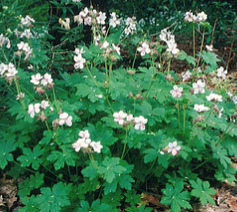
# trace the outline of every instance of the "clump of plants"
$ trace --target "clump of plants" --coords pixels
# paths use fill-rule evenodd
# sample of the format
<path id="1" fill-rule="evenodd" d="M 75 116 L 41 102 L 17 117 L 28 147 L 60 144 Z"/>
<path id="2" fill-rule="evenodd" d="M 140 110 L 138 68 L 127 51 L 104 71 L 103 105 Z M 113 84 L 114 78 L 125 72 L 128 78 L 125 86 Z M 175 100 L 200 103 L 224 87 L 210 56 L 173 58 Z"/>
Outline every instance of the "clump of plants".
<path id="1" fill-rule="evenodd" d="M 185 14 L 184 20 L 193 26 L 193 56 L 189 55 L 179 48 L 175 36 L 171 31 L 172 27 L 163 29 L 154 39 L 144 36 L 136 35 L 137 21 L 135 17 L 120 18 L 114 11 L 109 15 L 93 8 L 79 7 L 78 13 L 71 16 L 59 19 L 58 27 L 67 34 L 75 27 L 90 27 L 92 41 L 87 45 L 80 43 L 72 50 L 66 53 L 71 60 L 66 62 L 73 68 L 67 70 L 53 65 L 54 46 L 47 42 L 47 31 L 37 27 L 34 18 L 30 16 L 19 17 L 16 29 L 7 30 L 0 35 L 1 60 L 0 67 L 1 102 L 0 167 L 11 177 L 21 179 L 18 195 L 22 203 L 19 211 L 40 211 L 45 212 L 68 211 L 129 211 L 152 211 L 151 205 L 146 204 L 141 196 L 152 193 L 158 196 L 161 204 L 175 212 L 191 209 L 194 202 L 215 204 L 215 190 L 211 187 L 218 182 L 234 184 L 236 170 L 231 159 L 237 156 L 236 106 L 237 102 L 231 79 L 228 78 L 228 70 L 221 66 L 212 46 L 205 44 L 205 29 L 211 27 L 208 23 L 207 15 L 203 12 L 196 14 L 189 12 Z M 200 51 L 196 52 L 195 41 L 195 31 L 197 27 L 203 29 Z M 188 70 L 171 70 L 171 64 L 178 60 L 188 63 Z M 128 64 L 122 63 L 129 54 Z M 75 1 L 71 4 L 79 4 Z"/>

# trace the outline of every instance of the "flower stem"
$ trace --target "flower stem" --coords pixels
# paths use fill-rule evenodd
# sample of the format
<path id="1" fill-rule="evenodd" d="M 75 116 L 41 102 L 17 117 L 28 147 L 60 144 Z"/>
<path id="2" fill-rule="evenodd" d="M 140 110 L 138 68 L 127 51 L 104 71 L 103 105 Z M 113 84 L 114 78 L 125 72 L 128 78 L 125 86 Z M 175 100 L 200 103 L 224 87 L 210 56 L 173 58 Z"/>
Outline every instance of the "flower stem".
<path id="1" fill-rule="evenodd" d="M 198 68 L 200 61 L 202 53 L 204 43 L 205 31 L 205 25 L 203 31 L 202 35 L 201 48 L 200 46 L 199 58 L 198 59 L 196 68 Z"/>
<path id="2" fill-rule="evenodd" d="M 195 59 L 195 39 L 196 41 L 195 36 L 195 23 L 193 23 L 193 56 Z"/>
<path id="3" fill-rule="evenodd" d="M 186 118 L 185 105 L 183 105 L 183 136 L 185 134 L 186 122 Z"/>
<path id="4" fill-rule="evenodd" d="M 57 112 L 58 112 L 57 100 L 55 91 L 54 86 L 52 86 L 53 94 L 56 108 Z"/>
<path id="5" fill-rule="evenodd" d="M 123 150 L 121 157 L 121 159 L 123 159 L 126 148 L 127 142 L 127 137 L 128 131 L 126 128 L 126 133 L 125 138 Z"/>

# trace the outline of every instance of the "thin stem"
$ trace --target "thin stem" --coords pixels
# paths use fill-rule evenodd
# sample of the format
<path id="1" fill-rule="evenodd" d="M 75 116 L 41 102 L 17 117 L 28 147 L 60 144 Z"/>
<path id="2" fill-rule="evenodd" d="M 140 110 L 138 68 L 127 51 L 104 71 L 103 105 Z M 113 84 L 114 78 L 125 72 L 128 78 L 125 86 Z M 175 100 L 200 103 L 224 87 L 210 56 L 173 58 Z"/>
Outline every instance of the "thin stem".
<path id="1" fill-rule="evenodd" d="M 195 23 L 193 23 L 193 56 L 195 59 L 195 39 L 196 41 L 195 36 Z"/>
<path id="2" fill-rule="evenodd" d="M 108 83 L 108 71 L 107 64 L 107 60 L 105 58 L 105 64 L 106 76 L 106 80 Z"/>
<path id="3" fill-rule="evenodd" d="M 54 86 L 52 87 L 54 99 L 57 112 L 58 112 L 57 100 L 55 92 Z"/>
<path id="4" fill-rule="evenodd" d="M 88 152 L 89 157 L 91 162 L 95 169 L 98 169 L 98 167 L 91 152 Z"/>
<path id="5" fill-rule="evenodd" d="M 121 159 L 123 159 L 126 148 L 127 143 L 127 139 L 128 129 L 126 129 L 126 133 L 125 138 L 123 150 L 121 157 Z"/>
<path id="6" fill-rule="evenodd" d="M 177 103 L 177 110 L 178 122 L 178 126 L 180 129 L 180 114 L 179 103 Z"/>
<path id="7" fill-rule="evenodd" d="M 111 81 L 112 73 L 112 61 L 110 61 L 109 68 L 109 83 Z"/>
<path id="8" fill-rule="evenodd" d="M 97 87 L 99 87 L 98 83 L 97 83 L 92 74 L 88 67 L 87 63 L 86 65 L 87 69 L 90 76 L 93 81 Z"/>
<path id="9" fill-rule="evenodd" d="M 171 58 L 168 63 L 168 69 L 167 67 L 168 71 L 168 75 L 170 71 L 171 62 Z"/>
<path id="10" fill-rule="evenodd" d="M 228 132 L 228 130 L 232 123 L 231 121 L 226 128 L 222 135 L 222 137 L 220 137 L 216 144 L 216 146 L 221 143 L 222 139 L 223 141 L 225 137 L 236 127 L 234 123 L 234 125 Z"/>
<path id="11" fill-rule="evenodd" d="M 198 68 L 200 61 L 202 53 L 204 43 L 205 31 L 205 25 L 204 27 L 202 37 L 201 45 L 200 49 L 199 56 L 196 68 Z"/>
<path id="12" fill-rule="evenodd" d="M 50 134 L 52 138 L 52 133 L 50 129 L 46 120 L 45 119 L 45 124 L 49 133 L 50 133 Z"/>
<path id="13" fill-rule="evenodd" d="M 185 134 L 186 122 L 186 116 L 185 109 L 185 105 L 183 105 L 183 136 Z"/>
<path id="14" fill-rule="evenodd" d="M 136 50 L 134 58 L 132 65 L 132 70 L 134 67 L 137 55 L 137 50 Z"/>

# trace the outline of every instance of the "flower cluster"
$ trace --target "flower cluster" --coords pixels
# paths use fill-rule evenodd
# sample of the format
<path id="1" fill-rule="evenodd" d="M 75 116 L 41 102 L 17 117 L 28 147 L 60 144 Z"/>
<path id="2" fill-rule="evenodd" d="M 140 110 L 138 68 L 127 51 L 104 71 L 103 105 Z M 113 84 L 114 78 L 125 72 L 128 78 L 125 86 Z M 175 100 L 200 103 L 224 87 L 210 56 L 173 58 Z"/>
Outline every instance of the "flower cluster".
<path id="1" fill-rule="evenodd" d="M 83 48 L 80 49 L 76 48 L 74 52 L 75 52 L 76 55 L 74 57 L 75 65 L 74 63 L 74 68 L 76 69 L 81 68 L 79 69 L 83 69 L 86 61 L 82 56 L 83 52 L 84 54 L 85 52 Z"/>
<path id="2" fill-rule="evenodd" d="M 137 51 L 140 52 L 141 56 L 144 56 L 145 54 L 149 54 L 151 51 L 148 44 L 145 42 L 143 42 L 140 47 L 137 48 Z"/>
<path id="3" fill-rule="evenodd" d="M 80 131 L 79 134 L 80 138 L 74 143 L 73 142 L 72 147 L 76 150 L 74 151 L 79 152 L 82 147 L 85 150 L 83 151 L 88 151 L 89 149 L 89 151 L 93 149 L 94 152 L 100 153 L 102 148 L 104 147 L 102 146 L 100 141 L 96 142 L 95 141 L 91 141 L 89 131 L 87 130 L 83 131 Z"/>
<path id="4" fill-rule="evenodd" d="M 35 88 L 36 92 L 40 93 L 44 93 L 44 89 L 40 86 L 42 85 L 44 87 L 45 87 L 49 89 L 51 89 L 53 85 L 54 85 L 53 80 L 50 74 L 46 73 L 43 76 L 39 73 L 36 74 L 31 76 L 31 78 L 30 82 L 35 85 L 37 86 Z"/>
<path id="5" fill-rule="evenodd" d="M 121 109 L 119 112 L 115 112 L 113 115 L 114 119 L 115 122 L 122 126 L 126 126 L 128 124 L 133 123 L 135 129 L 138 130 L 143 130 L 141 131 L 145 130 L 145 124 L 146 124 L 148 120 L 142 116 L 137 117 L 133 117 L 133 115 L 132 114 L 128 114 L 124 112 Z"/>
<path id="6" fill-rule="evenodd" d="M 28 15 L 24 18 L 21 18 L 21 24 L 28 27 L 32 26 L 32 22 L 33 23 L 36 21 Z"/>
<path id="7" fill-rule="evenodd" d="M 126 25 L 125 29 L 125 33 L 126 35 L 133 34 L 136 30 L 136 23 L 137 25 L 136 17 L 128 17 L 125 21 L 125 25 Z"/>
<path id="8" fill-rule="evenodd" d="M 181 149 L 181 148 L 182 147 L 178 146 L 177 141 L 173 141 L 175 142 L 170 142 L 167 147 L 163 148 L 161 152 L 160 150 L 160 154 L 163 154 L 161 155 L 165 154 L 165 152 L 171 153 L 172 157 L 173 156 L 179 155 L 178 154 Z"/>
<path id="9" fill-rule="evenodd" d="M 20 38 L 27 37 L 25 38 L 29 38 L 28 39 L 33 37 L 33 34 L 32 34 L 30 29 L 26 29 L 21 33 Z"/>
<path id="10" fill-rule="evenodd" d="M 113 12 L 109 15 L 111 15 L 111 17 L 109 21 L 109 25 L 114 28 L 118 25 L 120 25 L 120 19 L 117 19 L 117 16 L 115 12 Z"/>
<path id="11" fill-rule="evenodd" d="M 174 96 L 174 98 L 177 97 L 181 97 L 183 92 L 183 88 L 181 87 L 176 86 L 178 85 L 174 85 L 173 88 L 174 89 L 170 91 L 170 92 L 173 98 Z"/>
<path id="12" fill-rule="evenodd" d="M 184 20 L 187 22 L 197 22 L 206 21 L 207 17 L 207 15 L 203 12 L 199 13 L 196 15 L 195 15 L 191 12 L 189 12 L 191 11 L 187 12 L 186 11 Z"/>
<path id="13" fill-rule="evenodd" d="M 204 112 L 209 110 L 211 109 L 205 106 L 203 105 L 205 104 L 198 105 L 200 104 L 195 104 L 194 106 L 194 110 L 195 110 L 199 113 Z"/>
<path id="14" fill-rule="evenodd" d="M 1 63 L 0 66 L 0 76 L 3 77 L 5 76 L 7 78 L 11 78 L 15 76 L 18 72 L 15 67 L 13 63 L 10 62 L 10 63 L 6 65 L 7 64 Z"/>
<path id="15" fill-rule="evenodd" d="M 22 50 L 25 54 L 25 59 L 24 60 L 28 59 L 32 54 L 32 50 L 29 45 L 28 43 L 20 42 L 21 43 L 17 44 L 18 50 L 21 51 Z"/>
<path id="16" fill-rule="evenodd" d="M 65 124 L 70 127 L 72 126 L 72 116 L 69 116 L 69 114 L 65 112 L 64 112 L 60 114 L 59 117 L 59 122 L 58 122 L 60 126 L 65 125 Z"/>
<path id="17" fill-rule="evenodd" d="M 205 88 L 204 90 L 205 86 L 205 81 L 203 82 L 200 80 L 198 80 L 197 83 L 193 83 L 194 94 L 203 93 L 205 93 Z"/>
<path id="18" fill-rule="evenodd" d="M 8 49 L 12 46 L 11 45 L 9 38 L 3 36 L 5 35 L 1 34 L 0 37 L 0 47 L 3 47 L 1 46 L 6 45 L 6 49 L 7 47 Z"/>
<path id="19" fill-rule="evenodd" d="M 60 23 L 62 28 L 63 26 L 66 30 L 70 30 L 70 18 L 65 18 L 63 21 L 60 17 L 59 20 L 59 25 Z"/>
<path id="20" fill-rule="evenodd" d="M 115 44 L 112 43 L 112 49 L 110 46 L 109 48 L 110 44 L 106 41 L 104 41 L 101 46 L 101 49 L 104 49 L 104 57 L 107 57 L 105 58 L 109 57 L 110 53 L 115 52 L 119 55 L 120 55 L 120 47 L 115 45 Z"/>
<path id="21" fill-rule="evenodd" d="M 28 107 L 28 113 L 32 119 L 33 117 L 34 119 L 35 114 L 41 113 L 39 112 L 41 111 L 40 108 L 42 109 L 45 109 L 49 107 L 50 107 L 49 102 L 45 100 L 42 100 L 41 103 L 30 104 Z"/>
<path id="22" fill-rule="evenodd" d="M 214 93 L 210 93 L 209 96 L 206 96 L 206 99 L 209 101 L 222 102 L 222 96 Z"/>
<path id="23" fill-rule="evenodd" d="M 224 79 L 226 79 L 227 71 L 228 70 L 224 70 L 224 69 L 221 65 L 221 67 L 217 69 L 217 77 Z"/>
<path id="24" fill-rule="evenodd" d="M 182 76 L 183 80 L 183 82 L 191 78 L 192 74 L 190 71 L 186 71 L 184 75 Z"/>
<path id="25" fill-rule="evenodd" d="M 173 55 L 177 55 L 179 53 L 179 49 L 177 47 L 177 43 L 175 41 L 175 36 L 172 34 L 171 33 L 169 30 L 168 32 L 166 28 L 162 30 L 159 37 L 160 37 L 160 40 L 164 41 L 167 45 L 168 47 L 166 51 L 172 54 Z"/>

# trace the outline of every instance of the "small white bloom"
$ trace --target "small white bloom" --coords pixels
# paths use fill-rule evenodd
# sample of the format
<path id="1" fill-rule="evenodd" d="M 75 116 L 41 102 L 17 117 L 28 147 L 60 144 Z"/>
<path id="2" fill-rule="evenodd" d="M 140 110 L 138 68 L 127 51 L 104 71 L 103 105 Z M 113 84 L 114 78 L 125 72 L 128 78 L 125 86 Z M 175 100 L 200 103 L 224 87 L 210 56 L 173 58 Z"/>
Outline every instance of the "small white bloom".
<path id="1" fill-rule="evenodd" d="M 69 127 L 72 126 L 72 116 L 69 116 L 68 113 L 64 112 L 65 113 L 61 113 L 59 116 L 59 125 L 61 125 L 61 126 L 65 124 L 69 126 Z"/>
<path id="2" fill-rule="evenodd" d="M 130 122 L 134 120 L 134 118 L 132 114 L 128 114 L 126 118 L 126 121 L 129 122 Z"/>
<path id="3" fill-rule="evenodd" d="M 102 148 L 104 147 L 102 146 L 100 141 L 96 142 L 95 143 L 94 141 L 90 143 L 90 145 L 93 149 L 94 152 L 100 153 Z"/>
<path id="4" fill-rule="evenodd" d="M 112 44 L 113 49 L 117 52 L 118 55 L 120 55 L 120 47 L 116 46 L 117 45 Z"/>
<path id="5" fill-rule="evenodd" d="M 18 72 L 15 67 L 13 63 L 10 62 L 8 65 L 6 75 L 8 77 L 14 77 Z"/>
<path id="6" fill-rule="evenodd" d="M 181 149 L 181 147 L 177 145 L 177 141 L 175 141 L 173 142 L 168 144 L 168 153 L 170 153 L 174 156 L 178 154 L 178 153 Z"/>
<path id="7" fill-rule="evenodd" d="M 135 117 L 134 120 L 135 124 L 134 128 L 137 130 L 139 130 L 139 129 L 143 131 L 144 129 L 145 131 L 145 124 L 147 123 L 148 119 L 146 119 L 142 116 L 138 116 L 140 117 Z"/>
<path id="8" fill-rule="evenodd" d="M 35 22 L 35 20 L 28 15 L 24 18 L 21 18 L 21 24 L 24 25 L 28 25 Z"/>
<path id="9" fill-rule="evenodd" d="M 105 24 L 106 14 L 101 12 L 100 10 L 99 15 L 100 16 L 96 17 L 96 19 L 98 24 L 104 25 Z"/>
<path id="10" fill-rule="evenodd" d="M 102 44 L 101 49 L 107 49 L 109 45 L 110 44 L 106 41 Z"/>
<path id="11" fill-rule="evenodd" d="M 82 138 L 85 139 L 89 139 L 90 137 L 89 131 L 87 130 L 83 131 L 80 131 L 78 135 Z"/>
<path id="12" fill-rule="evenodd" d="M 25 38 L 29 38 L 28 39 L 33 37 L 33 35 L 30 30 L 31 29 L 25 29 L 21 34 L 20 38 L 27 37 Z"/>
<path id="13" fill-rule="evenodd" d="M 138 47 L 137 51 L 140 52 L 141 56 L 143 56 L 147 53 L 148 55 L 151 51 L 148 44 L 145 42 L 143 42 L 141 46 L 142 47 Z"/>
<path id="14" fill-rule="evenodd" d="M 48 101 L 44 100 L 42 100 L 41 104 L 41 108 L 45 109 L 50 106 Z"/>
<path id="15" fill-rule="evenodd" d="M 124 112 L 120 110 L 119 112 L 115 112 L 113 115 L 114 119 L 114 121 L 120 125 L 123 125 L 124 124 L 124 120 L 127 116 L 127 113 L 124 113 Z"/>
<path id="16" fill-rule="evenodd" d="M 188 22 L 194 22 L 198 19 L 197 18 L 192 12 L 187 12 L 186 11 L 184 20 Z"/>
<path id="17" fill-rule="evenodd" d="M 200 80 L 198 80 L 197 83 L 193 83 L 194 93 L 195 94 L 201 93 L 205 93 L 205 88 L 204 90 L 205 86 L 205 81 L 203 82 Z"/>
<path id="18" fill-rule="evenodd" d="M 191 75 L 192 75 L 192 73 L 188 71 L 186 71 L 186 73 L 182 76 L 183 80 L 183 82 L 189 79 L 190 79 Z"/>
<path id="19" fill-rule="evenodd" d="M 96 95 L 97 98 L 103 98 L 103 95 L 101 94 Z"/>
<path id="20" fill-rule="evenodd" d="M 74 58 L 75 64 L 74 65 L 75 69 L 79 69 L 77 68 L 83 69 L 86 61 L 82 56 L 81 54 L 77 54 L 79 55 L 75 55 Z"/>
<path id="21" fill-rule="evenodd" d="M 174 85 L 173 88 L 174 89 L 170 91 L 170 92 L 173 98 L 174 97 L 181 97 L 182 96 L 183 88 L 181 87 L 176 86 L 178 85 Z"/>
<path id="22" fill-rule="evenodd" d="M 200 113 L 200 112 L 204 112 L 209 110 L 211 109 L 205 106 L 204 105 L 204 104 L 199 105 L 197 104 L 194 105 L 194 110 L 195 110 Z"/>
<path id="23" fill-rule="evenodd" d="M 70 18 L 65 18 L 63 21 L 60 17 L 59 21 L 59 25 L 60 23 L 62 28 L 63 26 L 66 30 L 70 30 Z"/>
<path id="24" fill-rule="evenodd" d="M 79 152 L 81 148 L 86 148 L 89 146 L 87 145 L 89 144 L 85 143 L 85 139 L 79 139 L 74 143 L 73 142 L 72 147 L 76 150 L 74 151 Z"/>
<path id="25" fill-rule="evenodd" d="M 213 50 L 213 45 L 207 45 L 205 46 L 208 51 L 212 52 Z"/>
<path id="26" fill-rule="evenodd" d="M 204 21 L 206 21 L 207 17 L 207 15 L 203 12 L 197 14 L 197 18 L 199 22 Z"/>
<path id="27" fill-rule="evenodd" d="M 222 116 L 222 111 L 224 110 L 223 106 L 219 111 L 218 116 L 218 118 L 221 118 Z"/>
<path id="28" fill-rule="evenodd" d="M 211 93 L 210 92 L 209 96 L 206 96 L 206 99 L 209 101 L 222 102 L 222 96 L 217 94 Z"/>
<path id="29" fill-rule="evenodd" d="M 46 75 L 45 73 L 41 81 L 41 85 L 43 85 L 45 87 L 52 84 L 53 82 L 53 80 L 50 74 L 46 73 Z"/>
<path id="30" fill-rule="evenodd" d="M 223 67 L 221 67 L 217 69 L 217 77 L 224 79 L 225 79 L 227 74 L 227 70 L 226 69 L 225 71 Z"/>
<path id="31" fill-rule="evenodd" d="M 232 99 L 232 101 L 235 102 L 233 103 L 237 105 L 237 96 L 234 96 Z"/>
<path id="32" fill-rule="evenodd" d="M 113 27 L 114 28 L 118 25 L 120 24 L 120 20 L 118 19 L 117 18 L 116 14 L 117 13 L 113 12 L 111 14 L 111 19 L 109 21 L 109 25 Z"/>
<path id="33" fill-rule="evenodd" d="M 30 82 L 35 85 L 39 85 L 40 83 L 40 79 L 41 81 L 42 77 L 40 73 L 35 74 L 37 75 L 32 75 L 31 78 Z"/>
<path id="34" fill-rule="evenodd" d="M 25 97 L 25 93 L 20 92 L 17 96 L 16 99 L 16 100 L 23 99 Z"/>

